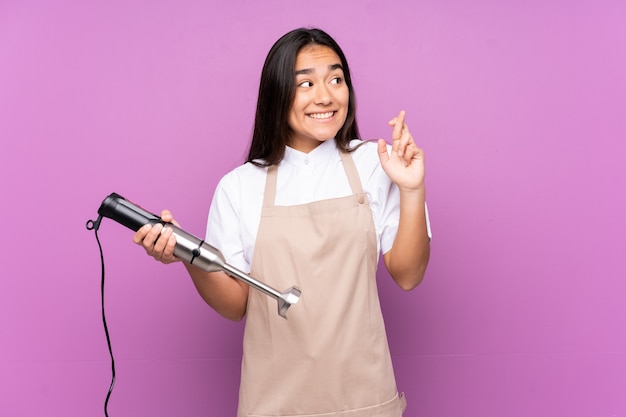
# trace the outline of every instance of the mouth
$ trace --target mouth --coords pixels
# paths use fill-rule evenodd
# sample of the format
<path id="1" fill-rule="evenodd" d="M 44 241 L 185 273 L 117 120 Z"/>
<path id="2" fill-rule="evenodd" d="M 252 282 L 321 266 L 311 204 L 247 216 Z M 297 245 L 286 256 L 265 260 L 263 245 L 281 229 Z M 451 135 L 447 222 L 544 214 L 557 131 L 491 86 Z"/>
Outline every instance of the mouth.
<path id="1" fill-rule="evenodd" d="M 332 118 L 337 112 L 335 111 L 328 111 L 330 112 L 316 113 L 311 113 L 307 114 L 307 117 L 317 120 L 327 120 Z"/>

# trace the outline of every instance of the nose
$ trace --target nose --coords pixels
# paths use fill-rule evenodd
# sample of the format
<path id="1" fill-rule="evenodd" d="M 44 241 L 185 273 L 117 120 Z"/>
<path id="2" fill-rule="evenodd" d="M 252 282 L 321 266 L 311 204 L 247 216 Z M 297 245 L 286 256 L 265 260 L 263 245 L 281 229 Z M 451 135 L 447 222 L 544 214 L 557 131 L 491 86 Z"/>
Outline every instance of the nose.
<path id="1" fill-rule="evenodd" d="M 325 84 L 321 83 L 316 86 L 315 96 L 315 100 L 316 104 L 327 105 L 332 104 L 332 94 L 329 88 Z"/>

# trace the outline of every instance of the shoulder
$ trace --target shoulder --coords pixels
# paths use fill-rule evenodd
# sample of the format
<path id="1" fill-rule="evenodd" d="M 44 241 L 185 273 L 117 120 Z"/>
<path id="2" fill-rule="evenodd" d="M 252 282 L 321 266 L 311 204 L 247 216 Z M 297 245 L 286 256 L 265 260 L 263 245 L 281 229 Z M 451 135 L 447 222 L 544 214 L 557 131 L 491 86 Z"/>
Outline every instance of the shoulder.
<path id="1" fill-rule="evenodd" d="M 378 146 L 376 141 L 372 141 L 352 140 L 350 146 L 354 149 L 351 153 L 359 174 L 364 182 L 364 187 L 367 183 L 372 181 L 385 187 L 389 185 L 387 182 L 388 178 L 381 166 L 378 151 Z"/>
<path id="2" fill-rule="evenodd" d="M 372 166 L 380 166 L 380 161 L 378 153 L 378 146 L 377 141 L 373 140 L 352 140 L 350 143 L 350 148 L 354 149 L 351 153 L 356 163 L 360 163 Z M 388 149 L 390 149 L 390 145 L 387 145 Z"/>
<path id="3" fill-rule="evenodd" d="M 267 171 L 267 167 L 261 167 L 250 163 L 246 163 L 233 169 L 221 178 L 218 184 L 218 189 L 226 189 L 230 190 L 239 189 L 243 187 L 249 187 L 254 185 L 259 182 L 264 180 Z"/>
<path id="4" fill-rule="evenodd" d="M 373 153 L 377 153 L 377 141 L 368 140 L 354 139 L 350 141 L 349 146 L 352 149 L 354 149 L 353 154 L 362 154 L 367 155 Z"/>
<path id="5" fill-rule="evenodd" d="M 265 174 L 267 171 L 267 167 L 260 167 L 250 163 L 247 163 L 232 170 L 222 177 L 215 188 L 211 210 L 231 210 L 236 212 L 240 212 L 247 206 L 255 203 L 262 198 L 264 190 Z"/>

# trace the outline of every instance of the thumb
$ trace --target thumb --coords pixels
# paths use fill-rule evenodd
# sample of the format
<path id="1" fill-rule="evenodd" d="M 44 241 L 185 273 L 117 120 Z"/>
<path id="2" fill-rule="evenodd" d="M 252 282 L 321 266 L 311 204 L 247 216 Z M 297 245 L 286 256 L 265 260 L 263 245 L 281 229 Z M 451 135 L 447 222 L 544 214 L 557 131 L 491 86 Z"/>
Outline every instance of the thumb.
<path id="1" fill-rule="evenodd" d="M 181 227 L 180 226 L 176 220 L 173 217 L 172 213 L 168 210 L 163 210 L 161 213 L 161 218 L 163 221 L 171 223 L 179 227 Z"/>
<path id="2" fill-rule="evenodd" d="M 381 164 L 382 165 L 386 164 L 386 163 L 389 159 L 389 154 L 387 148 L 387 143 L 382 139 L 378 139 L 378 153 Z"/>

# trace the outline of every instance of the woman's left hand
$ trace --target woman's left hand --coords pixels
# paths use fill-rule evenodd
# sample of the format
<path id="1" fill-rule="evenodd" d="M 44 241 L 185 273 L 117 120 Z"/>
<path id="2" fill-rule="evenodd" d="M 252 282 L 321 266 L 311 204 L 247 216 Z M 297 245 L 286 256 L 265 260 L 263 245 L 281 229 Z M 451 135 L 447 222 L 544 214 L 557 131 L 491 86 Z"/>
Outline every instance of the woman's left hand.
<path id="1" fill-rule="evenodd" d="M 393 127 L 392 136 L 392 151 L 390 155 L 387 149 L 387 144 L 384 139 L 379 139 L 378 144 L 378 151 L 381 164 L 384 170 L 390 178 L 400 189 L 411 190 L 416 190 L 423 189 L 425 172 L 424 165 L 424 154 L 422 150 L 416 146 L 415 142 L 405 122 L 405 111 L 401 111 L 398 116 L 390 121 L 389 125 Z"/>

